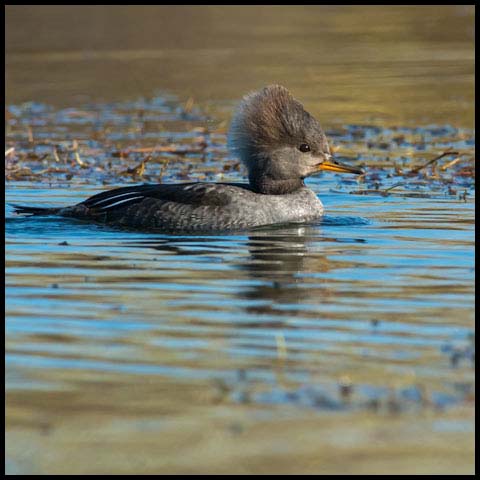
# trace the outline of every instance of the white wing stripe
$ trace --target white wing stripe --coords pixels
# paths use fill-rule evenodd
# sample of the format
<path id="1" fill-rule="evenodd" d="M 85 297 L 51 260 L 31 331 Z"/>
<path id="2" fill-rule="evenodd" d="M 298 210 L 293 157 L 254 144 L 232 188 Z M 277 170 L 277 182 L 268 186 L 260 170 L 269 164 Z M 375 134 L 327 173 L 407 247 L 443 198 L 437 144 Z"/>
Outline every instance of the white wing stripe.
<path id="1" fill-rule="evenodd" d="M 127 192 L 129 193 L 116 194 L 95 202 L 90 206 L 93 206 L 98 205 L 102 203 L 107 203 L 111 201 L 115 201 L 117 199 L 125 196 L 138 195 L 142 195 L 141 192 Z M 134 197 L 137 198 L 139 197 Z"/>
<path id="2" fill-rule="evenodd" d="M 111 208 L 115 206 L 120 205 L 123 203 L 129 202 L 133 200 L 144 198 L 146 198 L 142 195 L 140 196 L 139 196 L 123 199 L 120 200 L 111 204 L 102 206 L 100 208 L 101 210 L 105 210 Z"/>

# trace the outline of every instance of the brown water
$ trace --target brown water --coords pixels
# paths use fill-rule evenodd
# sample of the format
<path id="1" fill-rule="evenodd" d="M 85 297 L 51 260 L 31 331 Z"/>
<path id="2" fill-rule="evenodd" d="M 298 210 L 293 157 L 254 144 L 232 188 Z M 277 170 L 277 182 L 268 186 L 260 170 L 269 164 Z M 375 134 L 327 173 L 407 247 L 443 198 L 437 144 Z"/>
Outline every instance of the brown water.
<path id="1" fill-rule="evenodd" d="M 469 6 L 401 7 L 337 7 L 333 6 L 279 7 L 121 7 L 28 6 L 6 8 L 6 87 L 7 103 L 41 101 L 57 105 L 70 106 L 88 101 L 116 101 L 166 91 L 212 104 L 215 109 L 240 97 L 247 91 L 272 83 L 283 84 L 304 100 L 325 125 L 331 122 L 356 123 L 376 121 L 404 125 L 443 123 L 472 128 L 474 119 L 474 8 Z"/>
<path id="2" fill-rule="evenodd" d="M 183 154 L 160 154 L 149 162 L 142 181 L 240 181 L 245 173 L 225 151 L 225 128 L 235 102 L 244 92 L 272 82 L 285 84 L 319 119 L 343 157 L 369 168 L 364 182 L 329 174 L 308 180 L 325 205 L 327 216 L 316 225 L 290 226 L 227 236 L 172 236 L 121 232 L 64 219 L 17 218 L 6 208 L 6 321 L 6 473 L 473 473 L 474 363 L 474 185 L 472 175 L 463 175 L 474 156 L 474 85 L 473 8 L 467 7 L 6 7 L 6 12 L 7 147 L 16 149 L 6 157 L 7 202 L 50 205 L 75 203 L 108 186 L 141 181 L 122 172 L 145 158 L 141 153 L 119 158 L 118 151 L 174 143 L 192 151 Z M 437 169 L 409 180 L 398 171 L 423 163 L 449 148 L 460 152 L 459 169 L 440 170 L 451 158 L 446 158 Z"/>

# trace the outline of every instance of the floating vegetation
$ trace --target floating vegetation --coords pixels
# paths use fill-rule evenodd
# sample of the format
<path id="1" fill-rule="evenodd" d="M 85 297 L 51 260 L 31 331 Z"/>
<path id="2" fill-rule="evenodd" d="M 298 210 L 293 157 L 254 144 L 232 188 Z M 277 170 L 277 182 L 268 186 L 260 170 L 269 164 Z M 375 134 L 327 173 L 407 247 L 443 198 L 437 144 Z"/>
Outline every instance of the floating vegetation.
<path id="1" fill-rule="evenodd" d="M 358 178 L 357 188 L 351 188 L 347 180 L 342 179 L 332 191 L 362 195 L 432 198 L 455 198 L 462 201 L 474 196 L 475 170 L 474 131 L 447 126 L 442 127 L 390 128 L 383 129 L 369 126 L 351 126 L 338 131 L 329 132 L 337 142 L 341 142 L 341 148 L 337 149 L 336 155 L 345 160 L 354 160 L 366 169 L 366 174 Z"/>
<path id="2" fill-rule="evenodd" d="M 183 106 L 161 97 L 129 103 L 86 106 L 82 109 L 55 110 L 42 104 L 30 103 L 6 108 L 6 130 L 5 175 L 7 181 L 29 181 L 62 184 L 66 182 L 115 184 L 122 183 L 192 181 L 239 181 L 244 179 L 244 171 L 238 160 L 230 157 L 227 151 L 225 125 L 211 120 L 200 111 L 191 97 Z M 327 134 L 333 142 L 335 155 L 340 159 L 365 168 L 366 173 L 354 180 L 339 176 L 339 182 L 331 191 L 361 195 L 433 198 L 454 198 L 464 202 L 473 197 L 475 174 L 474 131 L 447 126 L 403 127 L 384 128 L 368 125 L 349 125 L 329 130 Z"/>
<path id="3" fill-rule="evenodd" d="M 449 388 L 436 390 L 429 388 L 414 376 L 399 383 L 372 385 L 353 381 L 349 375 L 340 376 L 337 383 L 333 382 L 318 382 L 312 381 L 300 386 L 289 385 L 281 381 L 269 388 L 244 374 L 244 379 L 231 383 L 218 379 L 214 380 L 214 386 L 217 390 L 216 402 L 232 400 L 241 403 L 274 404 L 288 404 L 320 411 L 369 411 L 381 414 L 398 414 L 422 410 L 440 411 L 459 405 L 473 404 L 475 399 L 474 384 L 468 381 L 455 383 Z"/>
<path id="4" fill-rule="evenodd" d="M 149 102 L 141 101 L 129 104 L 99 105 L 83 109 L 67 109 L 56 111 L 42 104 L 28 104 L 8 107 L 6 114 L 5 176 L 7 181 L 29 181 L 61 184 L 68 183 L 94 183 L 113 184 L 134 182 L 185 181 L 190 180 L 221 181 L 224 172 L 235 172 L 240 169 L 239 161 L 226 158 L 225 134 L 212 129 L 210 120 L 199 114 L 191 98 L 184 107 L 179 108 L 176 103 L 154 99 Z M 219 157 L 223 167 L 218 167 Z"/>

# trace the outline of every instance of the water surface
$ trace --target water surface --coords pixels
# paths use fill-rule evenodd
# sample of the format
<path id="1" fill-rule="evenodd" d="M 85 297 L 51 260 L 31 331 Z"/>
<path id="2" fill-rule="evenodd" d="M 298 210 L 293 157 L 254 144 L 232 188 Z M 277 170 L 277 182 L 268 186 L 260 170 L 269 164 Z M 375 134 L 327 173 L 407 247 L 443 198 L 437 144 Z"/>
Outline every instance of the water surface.
<path id="1" fill-rule="evenodd" d="M 243 9 L 235 7 L 7 7 L 6 112 L 6 360 L 7 431 L 6 468 L 9 473 L 400 473 L 473 472 L 474 338 L 474 114 L 473 9 L 459 6 L 413 7 L 267 7 Z M 9 203 L 56 206 L 78 202 L 103 189 L 142 182 L 219 181 L 244 181 L 244 168 L 226 151 L 226 124 L 234 104 L 244 92 L 271 82 L 285 84 L 319 118 L 340 159 L 367 168 L 364 178 L 326 174 L 308 179 L 308 184 L 325 203 L 326 217 L 313 224 L 276 226 L 228 235 L 178 236 L 130 232 L 63 218 L 16 217 Z M 409 177 L 408 171 L 449 150 L 458 152 Z M 142 174 L 131 172 L 149 157 Z"/>

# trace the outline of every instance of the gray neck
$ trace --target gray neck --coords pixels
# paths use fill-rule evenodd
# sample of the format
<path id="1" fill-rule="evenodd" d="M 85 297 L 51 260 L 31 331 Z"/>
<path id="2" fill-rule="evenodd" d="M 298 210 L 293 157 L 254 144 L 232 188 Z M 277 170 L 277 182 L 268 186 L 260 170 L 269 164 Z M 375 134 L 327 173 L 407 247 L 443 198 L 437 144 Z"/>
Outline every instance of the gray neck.
<path id="1" fill-rule="evenodd" d="M 249 177 L 250 186 L 253 188 L 255 192 L 270 195 L 280 195 L 292 193 L 305 186 L 303 179 L 299 178 L 293 179 L 274 179 L 266 174 L 258 175 L 254 172 L 250 172 Z"/>

